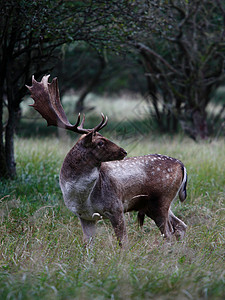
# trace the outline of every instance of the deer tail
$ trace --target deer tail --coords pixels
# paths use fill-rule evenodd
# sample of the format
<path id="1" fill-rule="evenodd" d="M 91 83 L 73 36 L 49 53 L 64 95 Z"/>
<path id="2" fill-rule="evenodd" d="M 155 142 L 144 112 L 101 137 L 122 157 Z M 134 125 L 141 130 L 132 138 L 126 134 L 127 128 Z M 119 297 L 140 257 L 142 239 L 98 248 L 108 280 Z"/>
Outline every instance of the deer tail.
<path id="1" fill-rule="evenodd" d="M 187 196 L 186 188 L 187 184 L 187 174 L 186 169 L 183 165 L 182 167 L 183 173 L 183 180 L 180 187 L 179 192 L 179 198 L 182 203 L 186 198 Z"/>

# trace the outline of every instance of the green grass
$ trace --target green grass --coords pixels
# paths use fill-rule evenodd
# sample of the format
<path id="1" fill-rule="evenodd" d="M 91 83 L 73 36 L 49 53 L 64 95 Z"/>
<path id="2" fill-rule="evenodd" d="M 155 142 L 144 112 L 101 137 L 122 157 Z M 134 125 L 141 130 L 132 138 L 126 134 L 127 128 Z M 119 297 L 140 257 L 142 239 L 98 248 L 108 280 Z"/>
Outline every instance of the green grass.
<path id="1" fill-rule="evenodd" d="M 145 102 L 134 99 L 93 99 L 94 95 L 90 95 L 87 104 L 92 107 L 93 100 L 97 108 L 86 115 L 86 128 L 90 128 L 100 121 L 100 112 L 103 111 L 109 118 L 108 126 L 103 129 L 103 134 L 126 149 L 131 157 L 151 153 L 160 153 L 175 157 L 183 161 L 188 171 L 188 196 L 184 204 L 177 201 L 173 204 L 173 212 L 189 226 L 184 241 L 166 243 L 152 220 L 146 218 L 143 231 L 138 228 L 136 220 L 136 213 L 131 213 L 127 220 L 129 244 L 125 252 L 118 247 L 111 225 L 107 220 L 99 222 L 96 239 L 91 249 L 86 249 L 82 242 L 82 230 L 77 218 L 65 207 L 58 182 L 60 168 L 66 154 L 75 142 L 77 136 L 71 135 L 66 136 L 54 128 L 46 128 L 46 124 L 24 101 L 23 106 L 25 117 L 36 119 L 26 119 L 22 122 L 20 135 L 15 141 L 17 168 L 17 179 L 0 182 L 0 229 L 1 233 L 0 252 L 0 299 L 151 299 L 225 299 L 225 264 L 224 260 L 225 238 L 225 209 L 224 205 L 225 191 L 225 145 L 223 140 L 214 140 L 210 142 L 196 143 L 180 135 L 175 137 L 152 135 L 154 120 L 149 119 L 149 112 Z M 73 123 L 75 118 L 71 113 L 71 96 L 63 100 L 65 109 Z"/>
<path id="2" fill-rule="evenodd" d="M 0 255 L 0 299 L 225 299 L 225 264 L 224 260 L 225 232 L 224 204 L 225 186 L 225 148 L 224 141 L 220 140 L 198 144 L 184 138 L 163 136 L 159 138 L 145 135 L 136 140 L 131 138 L 114 140 L 124 147 L 130 149 L 129 155 L 140 155 L 150 153 L 166 154 L 181 159 L 188 169 L 188 197 L 184 203 L 175 202 L 173 208 L 174 213 L 188 224 L 188 228 L 185 240 L 178 242 L 174 241 L 169 244 L 164 241 L 155 225 L 150 219 L 146 219 L 143 232 L 138 229 L 135 212 L 127 220 L 129 245 L 125 252 L 118 247 L 109 221 L 99 221 L 98 232 L 92 249 L 87 249 L 83 246 L 81 227 L 77 219 L 64 205 L 58 183 L 58 175 L 64 157 L 72 144 L 70 139 L 62 140 L 55 137 L 43 138 L 16 138 L 17 179 L 0 183 L 0 228 L 1 232 Z"/>

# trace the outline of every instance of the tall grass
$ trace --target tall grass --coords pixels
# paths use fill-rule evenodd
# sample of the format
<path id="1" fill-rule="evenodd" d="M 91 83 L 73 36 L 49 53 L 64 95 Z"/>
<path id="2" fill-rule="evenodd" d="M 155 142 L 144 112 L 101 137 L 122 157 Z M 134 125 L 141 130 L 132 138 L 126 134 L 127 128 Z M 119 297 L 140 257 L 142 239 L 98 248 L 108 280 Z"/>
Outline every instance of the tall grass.
<path id="1" fill-rule="evenodd" d="M 127 220 L 129 245 L 125 252 L 118 247 L 109 221 L 100 221 L 98 225 L 98 233 L 92 248 L 87 249 L 83 246 L 81 227 L 77 219 L 64 205 L 58 183 L 58 175 L 64 156 L 72 144 L 70 140 L 66 142 L 57 138 L 31 139 L 17 138 L 16 143 L 16 151 L 18 176 L 14 181 L 0 182 L 0 228 L 1 232 L 0 255 L 0 299 L 224 299 L 225 291 L 225 271 L 224 255 L 225 237 L 224 200 L 225 176 L 224 172 L 225 160 L 225 146 L 222 140 L 209 143 L 197 144 L 185 138 L 163 136 L 157 139 L 149 135 L 143 137 L 137 143 L 133 140 L 119 140 L 120 146 L 130 146 L 130 155 L 139 155 L 156 152 L 173 156 L 182 160 L 186 165 L 188 172 L 188 197 L 184 203 L 175 202 L 173 208 L 174 213 L 188 224 L 187 235 L 183 241 L 173 241 L 169 244 L 163 240 L 156 226 L 150 219 L 146 219 L 143 232 L 138 229 L 134 212 Z"/>
<path id="2" fill-rule="evenodd" d="M 138 229 L 135 212 L 127 220 L 129 244 L 125 251 L 118 247 L 111 225 L 108 221 L 100 220 L 97 227 L 98 233 L 92 248 L 85 248 L 82 243 L 82 231 L 78 220 L 64 205 L 58 182 L 61 164 L 67 152 L 75 141 L 56 130 L 46 129 L 45 121 L 33 120 L 24 122 L 24 132 L 16 140 L 17 178 L 11 181 L 0 182 L 0 229 L 1 233 L 0 252 L 0 299 L 207 299 L 225 299 L 225 268 L 224 257 L 225 235 L 224 201 L 225 195 L 225 147 L 223 139 L 198 144 L 181 136 L 157 136 L 151 134 L 151 120 L 147 117 L 148 109 L 143 101 L 135 100 L 131 102 L 126 99 L 108 102 L 96 99 L 96 113 L 91 112 L 87 117 L 86 123 L 87 129 L 99 121 L 100 110 L 108 115 L 110 120 L 103 133 L 108 137 L 126 149 L 131 157 L 151 153 L 160 153 L 175 157 L 183 161 L 188 171 L 188 197 L 184 203 L 177 201 L 173 204 L 173 212 L 189 226 L 184 241 L 165 242 L 161 236 L 153 221 L 146 219 L 143 230 Z M 64 98 L 65 110 L 69 112 L 71 108 L 71 99 Z M 33 112 L 26 107 L 26 117 L 34 117 Z M 47 132 L 52 132 L 53 136 L 46 137 Z M 31 139 L 35 133 L 39 135 Z M 90 105 L 93 99 L 89 99 Z"/>

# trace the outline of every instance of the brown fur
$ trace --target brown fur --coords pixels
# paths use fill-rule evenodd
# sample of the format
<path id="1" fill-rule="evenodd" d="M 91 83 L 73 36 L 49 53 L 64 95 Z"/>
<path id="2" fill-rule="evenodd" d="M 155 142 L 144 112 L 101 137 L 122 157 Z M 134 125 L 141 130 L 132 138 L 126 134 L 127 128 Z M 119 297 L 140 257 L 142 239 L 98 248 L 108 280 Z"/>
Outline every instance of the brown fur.
<path id="1" fill-rule="evenodd" d="M 186 225 L 173 214 L 170 207 L 173 200 L 178 194 L 182 202 L 186 197 L 186 185 L 187 181 L 186 170 L 182 162 L 173 158 L 157 154 L 129 158 L 123 159 L 127 155 L 126 151 L 98 133 L 108 122 L 102 113 L 102 121 L 92 129 L 84 129 L 84 116 L 80 126 L 80 114 L 75 125 L 71 125 L 66 117 L 60 102 L 57 79 L 53 79 L 52 83 L 48 83 L 48 76 L 43 76 L 41 83 L 32 78 L 32 85 L 29 89 L 35 102 L 33 106 L 47 121 L 48 125 L 52 125 L 83 134 L 67 155 L 63 163 L 60 174 L 60 185 L 66 206 L 80 219 L 84 238 L 87 243 L 95 235 L 95 225 L 98 217 L 109 218 L 120 244 L 126 243 L 127 237 L 124 213 L 131 211 L 138 211 L 138 219 L 140 226 L 143 226 L 145 215 L 153 219 L 165 238 L 169 238 L 174 234 L 177 238 L 185 235 Z"/>

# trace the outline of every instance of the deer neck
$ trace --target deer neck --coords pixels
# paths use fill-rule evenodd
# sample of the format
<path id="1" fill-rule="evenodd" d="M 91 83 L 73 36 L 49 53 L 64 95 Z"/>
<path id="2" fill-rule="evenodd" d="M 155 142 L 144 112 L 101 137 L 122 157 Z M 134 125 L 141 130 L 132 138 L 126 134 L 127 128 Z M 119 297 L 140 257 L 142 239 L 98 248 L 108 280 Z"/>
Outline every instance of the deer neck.
<path id="1" fill-rule="evenodd" d="M 63 195 L 64 201 L 67 207 L 74 213 L 79 217 L 86 219 L 91 219 L 94 212 L 92 208 L 91 201 L 91 194 L 98 180 L 99 176 L 99 170 L 100 166 L 92 161 L 88 160 L 88 153 L 85 153 L 84 149 L 81 149 L 75 145 L 70 151 L 67 155 L 63 163 L 60 174 L 60 185 Z"/>
<path id="2" fill-rule="evenodd" d="M 72 185 L 74 190 L 77 190 L 78 193 L 90 193 L 90 192 L 99 176 L 99 172 L 100 166 L 99 162 L 95 161 L 89 152 L 84 148 L 76 144 L 70 151 L 67 155 L 63 163 L 60 174 L 60 186 L 67 184 L 68 185 Z"/>

